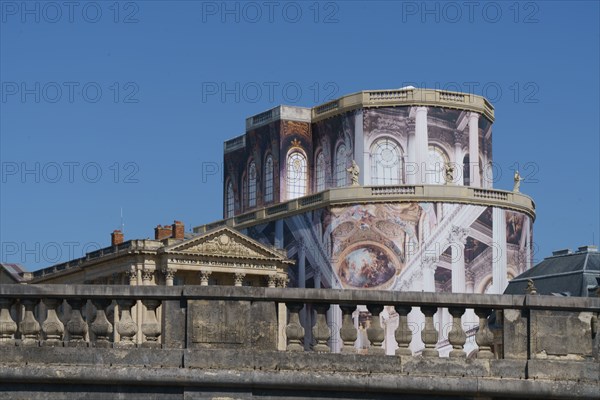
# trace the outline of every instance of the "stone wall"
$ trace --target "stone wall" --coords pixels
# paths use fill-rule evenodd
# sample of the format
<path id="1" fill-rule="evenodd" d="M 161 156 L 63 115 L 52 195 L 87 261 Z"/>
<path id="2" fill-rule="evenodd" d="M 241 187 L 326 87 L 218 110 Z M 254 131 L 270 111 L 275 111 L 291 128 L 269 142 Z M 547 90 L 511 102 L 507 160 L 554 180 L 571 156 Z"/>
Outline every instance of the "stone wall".
<path id="1" fill-rule="evenodd" d="M 599 398 L 600 378 L 598 318 L 600 299 L 528 296 L 475 295 L 369 291 L 227 287 L 152 287 L 52 285 L 0 285 L 0 399 L 84 398 L 171 399 L 269 399 L 334 398 L 338 399 L 395 398 L 423 399 L 430 398 Z M 396 312 L 399 323 L 394 335 L 398 348 L 395 355 L 382 354 L 383 329 L 379 317 L 385 307 Z M 354 345 L 358 332 L 351 315 L 358 305 L 366 305 L 371 317 L 366 333 L 370 344 L 360 355 Z M 137 345 L 131 340 L 138 326 L 130 323 L 126 312 L 136 301 L 140 301 L 148 318 L 141 328 L 144 341 Z M 460 317 L 471 308 L 480 320 L 474 336 L 460 322 Z M 454 319 L 451 327 L 434 327 L 433 314 L 446 307 Z M 120 307 L 121 317 L 114 328 L 103 313 L 111 303 Z M 342 312 L 341 327 L 330 324 L 327 311 L 335 304 Z M 419 327 L 406 324 L 408 312 L 423 312 L 425 324 Z M 477 350 L 466 357 L 466 341 L 475 340 Z M 339 330 L 342 346 L 332 346 L 333 331 Z M 440 346 L 451 346 L 450 357 L 439 357 Z M 310 304 L 314 318 L 302 317 L 306 304 Z M 424 344 L 416 352 L 409 349 L 413 340 Z M 63 323 L 61 314 L 69 308 L 69 318 Z M 341 354 L 331 353 L 330 348 L 341 348 Z M 313 327 L 303 321 L 315 320 Z M 311 342 L 306 342 L 309 328 Z"/>

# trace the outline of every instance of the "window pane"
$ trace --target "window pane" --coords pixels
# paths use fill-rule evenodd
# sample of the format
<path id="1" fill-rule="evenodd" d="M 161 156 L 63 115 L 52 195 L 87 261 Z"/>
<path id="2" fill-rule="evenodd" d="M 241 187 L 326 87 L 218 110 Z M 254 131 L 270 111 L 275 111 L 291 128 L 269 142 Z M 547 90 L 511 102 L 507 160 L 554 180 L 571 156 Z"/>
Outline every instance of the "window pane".
<path id="1" fill-rule="evenodd" d="M 316 162 L 316 192 L 321 191 L 325 189 L 325 158 L 323 152 L 319 152 Z"/>
<path id="2" fill-rule="evenodd" d="M 293 199 L 306 195 L 307 175 L 307 162 L 305 156 L 299 152 L 293 152 L 288 156 L 287 165 L 287 195 L 288 199 Z"/>
<path id="3" fill-rule="evenodd" d="M 265 177 L 265 192 L 264 199 L 265 203 L 273 201 L 273 161 L 271 156 L 269 155 L 265 162 L 265 171 L 264 175 Z"/>
<path id="4" fill-rule="evenodd" d="M 376 185 L 393 185 L 402 183 L 402 153 L 400 147 L 392 140 L 385 138 L 376 141 L 371 149 L 371 184 Z"/>
<path id="5" fill-rule="evenodd" d="M 249 166 L 249 181 L 248 204 L 249 207 L 256 207 L 256 184 L 257 180 L 256 173 L 256 165 L 254 161 L 252 161 Z"/>
<path id="6" fill-rule="evenodd" d="M 233 186 L 231 181 L 230 181 L 227 186 L 226 201 L 226 217 L 229 218 L 233 217 L 234 213 L 234 199 Z"/>
<path id="7" fill-rule="evenodd" d="M 336 182 L 336 187 L 340 187 L 347 186 L 346 155 L 346 149 L 345 145 L 340 145 L 336 152 L 336 168 L 335 172 Z"/>
<path id="8" fill-rule="evenodd" d="M 428 159 L 425 173 L 426 175 L 426 184 L 445 184 L 445 167 L 447 163 L 447 158 L 443 151 L 439 148 L 434 146 L 429 146 Z"/>

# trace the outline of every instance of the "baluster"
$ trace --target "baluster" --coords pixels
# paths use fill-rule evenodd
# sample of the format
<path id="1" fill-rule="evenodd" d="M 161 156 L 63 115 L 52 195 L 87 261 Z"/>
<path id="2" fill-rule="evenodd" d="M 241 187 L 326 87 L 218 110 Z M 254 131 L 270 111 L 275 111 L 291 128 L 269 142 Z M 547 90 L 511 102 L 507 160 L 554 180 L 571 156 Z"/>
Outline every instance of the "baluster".
<path id="1" fill-rule="evenodd" d="M 342 311 L 342 326 L 340 330 L 340 336 L 342 340 L 343 344 L 341 349 L 341 353 L 356 353 L 356 349 L 354 345 L 357 339 L 358 335 L 357 330 L 354 324 L 352 316 L 353 313 L 356 309 L 356 305 L 341 304 L 340 308 Z"/>
<path id="2" fill-rule="evenodd" d="M 463 329 L 462 324 L 461 317 L 464 313 L 465 309 L 463 308 L 456 308 L 452 307 L 447 309 L 453 318 L 452 328 L 448 334 L 448 339 L 453 348 L 450 352 L 449 356 L 452 357 L 462 358 L 466 357 L 466 353 L 464 352 L 463 347 L 466 341 L 466 334 Z"/>
<path id="3" fill-rule="evenodd" d="M 313 326 L 312 330 L 313 336 L 316 340 L 316 344 L 313 350 L 316 352 L 330 352 L 330 349 L 327 343 L 331 336 L 331 331 L 327 324 L 326 314 L 331 305 L 327 304 L 318 303 L 313 306 L 315 309 L 317 314 L 315 326 Z"/>
<path id="4" fill-rule="evenodd" d="M 141 301 L 146 308 L 146 313 L 145 318 L 141 326 L 142 333 L 145 337 L 146 341 L 142 343 L 142 347 L 150 347 L 157 348 L 161 346 L 161 345 L 158 339 L 161 333 L 161 327 L 156 317 L 156 310 L 161 304 L 160 300 L 149 299 L 145 299 Z"/>
<path id="5" fill-rule="evenodd" d="M 12 304 L 14 303 L 14 299 L 6 298 L 0 298 L 0 345 L 14 345 L 14 335 L 17 331 L 17 324 L 12 318 L 10 313 Z"/>
<path id="6" fill-rule="evenodd" d="M 106 316 L 106 308 L 111 304 L 111 300 L 103 299 L 95 299 L 91 302 L 96 308 L 96 316 L 93 323 L 90 325 L 91 331 L 95 334 L 96 338 L 95 347 L 106 348 L 110 347 L 110 336 L 113 332 L 113 327 Z"/>
<path id="7" fill-rule="evenodd" d="M 301 303 L 285 303 L 290 313 L 288 323 L 286 327 L 287 345 L 287 351 L 299 352 L 304 351 L 304 346 L 303 348 L 302 342 L 305 333 L 304 329 L 300 323 L 299 312 L 305 306 Z"/>
<path id="8" fill-rule="evenodd" d="M 80 299 L 68 299 L 67 302 L 71 308 L 71 315 L 69 320 L 66 325 L 67 331 L 69 334 L 69 341 L 68 345 L 71 347 L 79 347 L 88 346 L 85 340 L 85 336 L 89 330 L 87 324 L 83 318 L 81 310 L 86 302 L 86 300 Z"/>
<path id="9" fill-rule="evenodd" d="M 37 305 L 40 301 L 39 299 L 25 299 L 21 301 L 25 308 L 25 313 L 23 319 L 19 324 L 19 328 L 22 335 L 22 346 L 34 346 L 38 344 L 39 336 L 41 329 L 39 322 L 35 319 L 34 310 Z"/>
<path id="10" fill-rule="evenodd" d="M 64 333 L 64 325 L 57 316 L 57 308 L 62 304 L 63 300 L 54 298 L 45 298 L 43 301 L 47 308 L 47 316 L 45 320 L 42 324 L 42 328 L 45 338 L 44 346 L 61 346 Z"/>
<path id="11" fill-rule="evenodd" d="M 493 334 L 489 328 L 487 318 L 491 313 L 491 309 L 476 308 L 475 311 L 476 314 L 479 318 L 479 328 L 477 332 L 475 337 L 479 350 L 477 354 L 477 358 L 484 359 L 493 359 L 494 355 L 492 352 L 491 347 L 493 343 Z"/>
<path id="12" fill-rule="evenodd" d="M 422 356 L 427 357 L 438 357 L 439 355 L 436 346 L 438 339 L 438 334 L 435 328 L 433 321 L 433 315 L 437 312 L 438 308 L 436 307 L 421 307 L 421 311 L 425 316 L 425 324 L 424 328 L 421 333 L 421 338 L 425 345 L 425 347 L 422 352 Z"/>
<path id="13" fill-rule="evenodd" d="M 137 324 L 133 320 L 131 313 L 131 308 L 135 305 L 136 301 L 134 300 L 124 299 L 122 300 L 117 300 L 117 303 L 121 312 L 121 316 L 117 325 L 117 330 L 121 338 L 121 342 L 114 344 L 118 347 L 135 347 L 134 337 L 138 331 Z"/>
<path id="14" fill-rule="evenodd" d="M 412 340 L 412 331 L 409 329 L 408 324 L 407 315 L 411 312 L 412 308 L 411 306 L 397 305 L 394 307 L 399 316 L 398 320 L 399 324 L 395 332 L 395 338 L 398 345 L 395 354 L 399 356 L 412 356 L 412 352 L 409 347 Z"/>
<path id="15" fill-rule="evenodd" d="M 385 337 L 385 333 L 380 323 L 380 314 L 383 309 L 383 305 L 377 305 L 371 304 L 366 306 L 372 316 L 370 325 L 367 329 L 367 336 L 371 344 L 367 354 L 382 355 L 386 353 L 382 346 L 382 343 Z"/>

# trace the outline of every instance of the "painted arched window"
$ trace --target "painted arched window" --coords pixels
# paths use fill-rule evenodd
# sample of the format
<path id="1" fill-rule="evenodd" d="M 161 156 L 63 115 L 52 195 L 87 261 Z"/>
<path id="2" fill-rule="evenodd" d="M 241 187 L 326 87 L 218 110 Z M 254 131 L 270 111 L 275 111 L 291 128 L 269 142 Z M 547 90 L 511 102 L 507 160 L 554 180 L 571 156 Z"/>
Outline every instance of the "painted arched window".
<path id="1" fill-rule="evenodd" d="M 469 186 L 470 184 L 470 169 L 471 171 L 470 164 L 470 159 L 468 154 L 464 156 L 463 161 L 463 185 L 465 186 Z"/>
<path id="2" fill-rule="evenodd" d="M 294 199 L 306 195 L 307 177 L 307 158 L 300 152 L 296 151 L 289 154 L 287 161 L 287 195 L 288 199 Z"/>
<path id="3" fill-rule="evenodd" d="M 273 166 L 273 159 L 271 155 L 268 155 L 265 161 L 265 168 L 264 175 L 265 179 L 264 198 L 265 203 L 273 202 L 273 173 L 274 175 Z"/>
<path id="4" fill-rule="evenodd" d="M 256 207 L 257 182 L 256 165 L 254 161 L 251 161 L 249 165 L 248 172 L 248 207 Z"/>
<path id="5" fill-rule="evenodd" d="M 317 192 L 321 191 L 325 189 L 325 159 L 324 155 L 322 151 L 320 151 L 317 156 L 316 159 L 315 188 Z"/>
<path id="6" fill-rule="evenodd" d="M 448 159 L 446 155 L 443 150 L 436 146 L 429 146 L 428 156 L 425 174 L 427 184 L 445 184 L 445 170 Z"/>
<path id="7" fill-rule="evenodd" d="M 248 186 L 247 177 L 245 173 L 244 174 L 242 178 L 242 200 L 241 205 L 242 203 L 242 209 L 243 209 L 247 208 L 248 192 Z"/>
<path id="8" fill-rule="evenodd" d="M 229 181 L 226 188 L 226 218 L 230 218 L 234 216 L 234 198 L 233 185 L 231 181 Z"/>
<path id="9" fill-rule="evenodd" d="M 346 153 L 346 146 L 342 144 L 342 145 L 338 146 L 336 153 L 335 172 L 335 177 L 336 187 L 340 187 L 347 186 L 347 173 L 346 168 L 347 170 Z"/>
<path id="10" fill-rule="evenodd" d="M 374 185 L 394 185 L 402 183 L 402 151 L 399 145 L 393 140 L 386 138 L 380 138 L 371 146 L 371 183 Z"/>

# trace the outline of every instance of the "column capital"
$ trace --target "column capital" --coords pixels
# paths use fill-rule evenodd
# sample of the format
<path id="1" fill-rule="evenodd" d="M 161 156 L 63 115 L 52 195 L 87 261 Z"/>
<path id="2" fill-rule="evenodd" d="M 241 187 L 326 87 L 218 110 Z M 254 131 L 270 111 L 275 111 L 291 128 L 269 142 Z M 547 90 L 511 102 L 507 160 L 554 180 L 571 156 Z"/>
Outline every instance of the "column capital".
<path id="1" fill-rule="evenodd" d="M 423 113 L 423 111 L 426 115 L 428 111 L 428 107 L 426 106 L 411 106 L 409 112 L 409 118 L 413 118 L 412 119 L 416 118 L 416 114 L 419 113 Z"/>
<path id="2" fill-rule="evenodd" d="M 144 282 L 146 282 L 151 281 L 154 275 L 155 271 L 150 269 L 143 269 L 142 272 L 142 278 Z"/>
<path id="3" fill-rule="evenodd" d="M 475 281 L 475 275 L 473 271 L 469 270 L 468 269 L 465 273 L 466 283 L 473 285 Z"/>
<path id="4" fill-rule="evenodd" d="M 235 286 L 242 286 L 244 278 L 245 278 L 246 274 L 244 273 L 235 273 L 234 276 L 234 282 Z"/>
<path id="5" fill-rule="evenodd" d="M 478 120 L 480 116 L 478 113 L 474 112 L 469 112 L 468 116 L 469 120 L 469 121 L 474 120 Z"/>
<path id="6" fill-rule="evenodd" d="M 174 276 L 178 269 L 166 267 L 162 269 L 162 273 L 164 274 L 166 279 L 174 279 Z"/>
<path id="7" fill-rule="evenodd" d="M 468 228 L 464 228 L 459 226 L 453 225 L 449 234 L 448 241 L 451 243 L 456 243 L 462 245 L 463 247 L 466 243 L 467 238 L 470 232 Z"/>
<path id="8" fill-rule="evenodd" d="M 424 255 L 421 262 L 421 266 L 423 270 L 435 270 L 437 262 L 439 261 L 439 257 L 438 256 L 430 255 Z"/>
<path id="9" fill-rule="evenodd" d="M 211 271 L 201 270 L 200 272 L 200 276 L 201 286 L 208 286 L 209 278 L 212 272 Z"/>
<path id="10" fill-rule="evenodd" d="M 128 278 L 130 282 L 130 284 L 132 283 L 136 283 L 137 281 L 137 269 L 134 267 L 133 266 L 130 270 L 125 273 Z"/>

